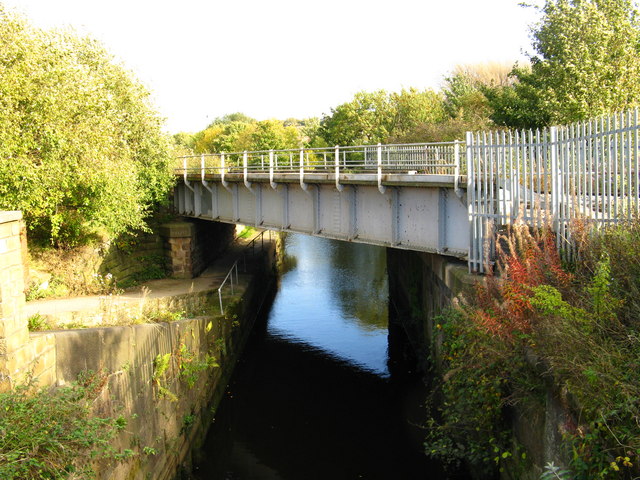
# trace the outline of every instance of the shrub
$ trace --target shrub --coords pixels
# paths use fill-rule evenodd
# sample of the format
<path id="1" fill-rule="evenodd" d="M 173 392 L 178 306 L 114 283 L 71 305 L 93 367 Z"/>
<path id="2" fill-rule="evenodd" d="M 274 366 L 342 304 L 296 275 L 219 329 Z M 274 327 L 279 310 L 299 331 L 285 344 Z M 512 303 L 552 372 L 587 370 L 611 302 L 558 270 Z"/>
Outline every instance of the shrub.
<path id="1" fill-rule="evenodd" d="M 0 5 L 0 106 L 3 113 L 0 117 L 0 209 L 21 210 L 33 237 L 47 243 L 69 246 L 85 243 L 104 235 L 114 237 L 121 233 L 144 227 L 144 220 L 152 205 L 164 199 L 173 181 L 169 170 L 170 142 L 162 130 L 161 120 L 148 103 L 149 93 L 94 40 L 79 37 L 70 31 L 45 31 L 34 28 L 19 16 L 9 13 Z"/>
<path id="2" fill-rule="evenodd" d="M 582 260 L 574 265 L 571 275 L 561 264 L 550 232 L 532 233 L 524 227 L 516 227 L 500 239 L 498 251 L 498 276 L 489 275 L 485 282 L 477 285 L 475 295 L 462 306 L 439 319 L 438 327 L 442 332 L 442 400 L 437 410 L 437 421 L 432 420 L 427 440 L 427 453 L 451 461 L 465 461 L 488 472 L 510 455 L 511 435 L 507 414 L 510 405 L 541 402 L 549 383 L 564 393 L 568 419 L 564 427 L 565 454 L 570 460 L 571 478 L 633 478 L 639 475 L 640 447 L 640 333 L 630 313 L 636 307 L 627 305 L 625 293 L 638 289 L 636 250 L 640 240 L 640 228 L 635 224 L 605 231 L 588 239 L 582 246 Z M 585 245 L 595 247 L 587 255 Z"/>

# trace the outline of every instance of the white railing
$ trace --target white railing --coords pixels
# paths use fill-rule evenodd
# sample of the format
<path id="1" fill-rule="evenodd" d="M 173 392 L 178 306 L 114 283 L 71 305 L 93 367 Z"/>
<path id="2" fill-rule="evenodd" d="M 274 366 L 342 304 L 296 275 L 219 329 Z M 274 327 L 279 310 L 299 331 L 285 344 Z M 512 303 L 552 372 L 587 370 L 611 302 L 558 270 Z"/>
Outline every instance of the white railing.
<path id="1" fill-rule="evenodd" d="M 182 165 L 175 172 L 180 175 L 197 173 L 208 174 L 241 173 L 247 170 L 251 173 L 298 173 L 302 170 L 306 172 L 333 172 L 340 170 L 345 173 L 374 173 L 379 169 L 386 173 L 397 173 L 408 172 L 415 173 L 459 175 L 464 167 L 460 161 L 460 146 L 463 142 L 450 142 L 410 144 L 347 146 L 339 146 L 323 148 L 304 148 L 284 150 L 251 151 L 207 154 L 179 157 Z"/>
<path id="2" fill-rule="evenodd" d="M 536 227 L 550 225 L 557 234 L 558 246 L 566 255 L 572 255 L 571 223 L 579 219 L 598 225 L 606 225 L 636 217 L 640 211 L 639 152 L 639 134 L 638 109 L 569 125 L 546 128 L 541 130 L 480 132 L 467 134 L 466 142 L 467 158 L 467 191 L 471 225 L 469 264 L 471 270 L 483 272 L 493 253 L 494 230 L 517 220 Z"/>

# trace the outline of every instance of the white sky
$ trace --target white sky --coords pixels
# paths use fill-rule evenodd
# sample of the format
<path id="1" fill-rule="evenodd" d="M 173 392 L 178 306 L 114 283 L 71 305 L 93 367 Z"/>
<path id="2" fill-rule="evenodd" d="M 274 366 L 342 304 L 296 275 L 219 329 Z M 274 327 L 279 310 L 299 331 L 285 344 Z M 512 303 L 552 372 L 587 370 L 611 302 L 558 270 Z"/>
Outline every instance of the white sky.
<path id="1" fill-rule="evenodd" d="M 87 0 L 0 0 L 5 6 L 21 12 L 39 27 L 70 26 L 103 42 L 108 50 L 123 62 L 153 93 L 156 107 L 166 119 L 167 131 L 199 131 L 216 117 L 239 111 L 258 119 L 320 116 L 339 104 L 350 100 L 355 92 L 363 90 L 440 87 L 444 76 L 457 64 L 490 61 L 515 61 L 531 50 L 529 27 L 536 18 L 535 10 L 518 6 L 519 0 L 328 0 L 313 2 L 302 0 Z"/>

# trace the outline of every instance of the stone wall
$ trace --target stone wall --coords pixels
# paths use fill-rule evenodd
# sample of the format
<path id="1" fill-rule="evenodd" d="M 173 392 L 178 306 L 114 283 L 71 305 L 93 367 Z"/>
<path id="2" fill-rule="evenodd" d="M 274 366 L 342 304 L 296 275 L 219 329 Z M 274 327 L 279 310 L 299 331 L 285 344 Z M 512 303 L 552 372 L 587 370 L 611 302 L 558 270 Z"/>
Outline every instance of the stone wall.
<path id="1" fill-rule="evenodd" d="M 175 278 L 192 278 L 200 274 L 215 257 L 227 246 L 234 236 L 235 225 L 194 219 L 184 219 L 184 220 L 163 224 L 160 228 L 160 234 L 164 240 L 166 261 L 171 276 Z"/>
<path id="2" fill-rule="evenodd" d="M 395 354 L 413 358 L 421 370 L 427 371 L 429 358 L 433 358 L 430 351 L 431 345 L 437 345 L 437 340 L 433 336 L 433 319 L 452 303 L 455 298 L 466 290 L 475 281 L 469 273 L 466 263 L 440 255 L 387 248 L 387 267 L 389 279 L 389 295 L 390 347 L 404 349 L 404 352 L 395 352 Z"/>
<path id="3" fill-rule="evenodd" d="M 208 298 L 201 293 L 193 293 L 194 301 L 201 302 L 207 316 L 164 323 L 30 333 L 23 311 L 24 305 L 26 245 L 24 224 L 20 212 L 0 212 L 0 392 L 22 385 L 30 378 L 36 381 L 35 387 L 68 384 L 76 380 L 81 372 L 92 372 L 104 379 L 104 386 L 94 402 L 95 415 L 106 417 L 124 417 L 129 423 L 113 446 L 119 451 L 131 451 L 126 461 L 95 463 L 98 480 L 172 480 L 184 464 L 188 470 L 192 450 L 203 439 L 254 321 L 272 283 L 275 260 L 275 245 L 268 245 L 265 254 L 254 257 L 250 274 L 241 275 L 234 296 L 226 296 L 225 316 L 218 314 L 218 298 L 212 291 Z M 227 236 L 223 240 L 211 241 L 216 228 L 195 228 L 196 235 L 191 237 L 196 267 L 218 251 L 229 236 L 227 227 L 221 229 Z M 161 359 L 166 360 L 166 371 L 159 372 Z"/>
<path id="4" fill-rule="evenodd" d="M 53 383 L 55 376 L 55 341 L 52 335 L 42 335 L 37 338 L 30 337 L 27 325 L 27 320 L 22 312 L 25 301 L 25 286 L 26 234 L 21 212 L 0 212 L 0 391 L 5 391 L 25 382 L 28 377 L 44 385 Z"/>
<path id="5" fill-rule="evenodd" d="M 126 286 L 157 277 L 154 273 L 161 273 L 166 271 L 166 261 L 164 251 L 164 241 L 155 228 L 155 231 L 140 234 L 132 246 L 124 246 L 112 245 L 99 259 L 99 265 L 96 273 L 103 275 L 111 274 L 117 281 L 118 285 Z"/>
<path id="6" fill-rule="evenodd" d="M 407 357 L 422 370 L 426 372 L 433 366 L 437 372 L 440 365 L 439 337 L 434 327 L 434 318 L 465 294 L 473 294 L 469 287 L 483 277 L 468 275 L 466 263 L 455 261 L 443 256 L 395 249 L 387 249 L 387 266 L 389 278 L 389 342 L 390 358 Z M 566 464 L 566 459 L 561 458 L 563 425 L 568 419 L 566 401 L 562 401 L 561 395 L 550 383 L 543 405 L 536 407 L 517 406 L 511 409 L 505 409 L 505 417 L 512 425 L 514 444 L 512 458 L 519 459 L 522 452 L 515 448 L 516 444 L 522 445 L 527 454 L 526 472 L 517 461 L 513 462 L 511 471 L 508 465 L 499 473 L 503 480 L 538 480 L 547 461 L 559 465 Z"/>

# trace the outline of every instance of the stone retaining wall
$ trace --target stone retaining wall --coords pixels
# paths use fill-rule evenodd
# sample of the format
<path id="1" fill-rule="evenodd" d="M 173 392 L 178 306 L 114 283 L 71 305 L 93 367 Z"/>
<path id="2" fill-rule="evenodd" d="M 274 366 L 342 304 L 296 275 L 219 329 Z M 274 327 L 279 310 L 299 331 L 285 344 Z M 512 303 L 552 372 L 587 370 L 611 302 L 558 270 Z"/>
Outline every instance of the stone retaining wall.
<path id="1" fill-rule="evenodd" d="M 26 234 L 21 212 L 0 212 L 0 391 L 5 391 L 25 382 L 29 376 L 41 384 L 48 385 L 55 381 L 55 340 L 51 334 L 42 335 L 37 338 L 30 337 L 26 319 L 22 312 L 25 301 L 24 291 L 25 285 Z"/>
<path id="2" fill-rule="evenodd" d="M 232 240 L 234 235 L 235 225 L 193 219 L 162 224 L 160 228 L 160 234 L 164 240 L 164 249 L 167 265 L 171 276 L 175 278 L 192 278 L 200 274 L 206 267 Z"/>
<path id="3" fill-rule="evenodd" d="M 203 439 L 215 409 L 223 394 L 234 366 L 272 281 L 275 261 L 275 245 L 268 245 L 265 254 L 255 257 L 251 275 L 242 275 L 234 296 L 225 297 L 225 316 L 218 315 L 218 297 L 210 298 L 207 316 L 164 323 L 30 333 L 22 310 L 25 303 L 24 261 L 27 257 L 24 226 L 20 212 L 0 212 L 0 393 L 25 383 L 31 375 L 38 387 L 68 384 L 76 380 L 81 371 L 104 377 L 104 386 L 94 404 L 96 416 L 124 417 L 129 422 L 113 446 L 118 450 L 131 452 L 126 460 L 96 463 L 97 479 L 112 480 L 172 480 L 183 465 L 189 466 L 192 449 Z M 202 250 L 195 255 L 204 260 L 213 250 L 210 243 L 200 247 L 192 243 L 191 250 Z M 202 293 L 194 293 L 194 301 L 207 303 Z M 209 230 L 197 238 L 204 240 L 213 230 Z M 167 367 L 163 373 L 159 366 L 163 358 Z"/>

